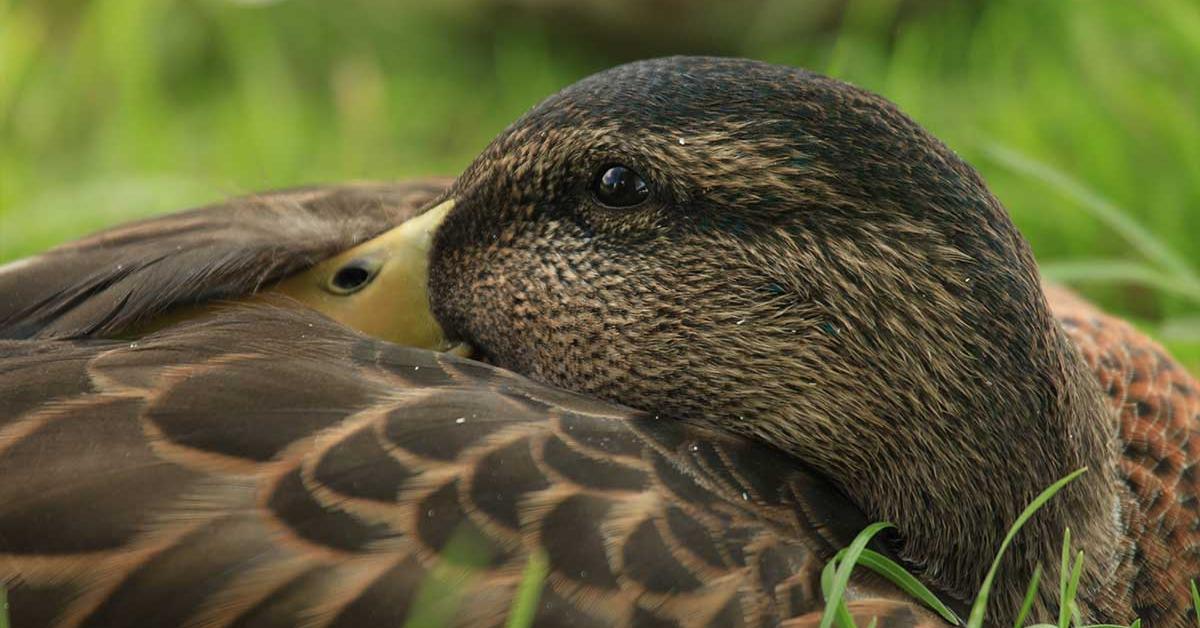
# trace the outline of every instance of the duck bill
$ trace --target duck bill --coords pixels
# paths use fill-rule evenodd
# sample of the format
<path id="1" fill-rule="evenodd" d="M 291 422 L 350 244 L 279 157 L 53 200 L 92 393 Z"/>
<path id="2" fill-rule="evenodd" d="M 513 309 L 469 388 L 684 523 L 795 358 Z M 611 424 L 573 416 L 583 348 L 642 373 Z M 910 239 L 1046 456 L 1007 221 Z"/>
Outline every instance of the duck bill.
<path id="1" fill-rule="evenodd" d="M 286 279 L 260 294 L 264 296 L 283 295 L 365 334 L 402 345 L 467 355 L 470 351 L 463 343 L 450 343 L 431 312 L 428 294 L 429 255 L 434 233 L 454 205 L 453 198 L 372 239 Z"/>

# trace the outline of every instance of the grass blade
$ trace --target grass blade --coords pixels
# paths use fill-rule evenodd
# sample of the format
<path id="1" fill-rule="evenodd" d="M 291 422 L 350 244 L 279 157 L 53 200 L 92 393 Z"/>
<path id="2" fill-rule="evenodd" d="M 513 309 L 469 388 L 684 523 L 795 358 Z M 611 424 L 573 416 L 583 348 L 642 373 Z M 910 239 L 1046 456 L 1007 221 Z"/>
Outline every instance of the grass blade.
<path id="1" fill-rule="evenodd" d="M 1194 579 L 1190 583 L 1192 599 L 1198 626 L 1200 624 L 1200 591 L 1197 590 L 1197 586 Z"/>
<path id="2" fill-rule="evenodd" d="M 1060 628 L 1066 625 L 1069 612 L 1068 595 L 1068 583 L 1071 565 L 1070 562 L 1071 531 L 1069 527 L 1065 529 L 1062 549 L 1059 575 L 1060 579 L 1059 586 L 1059 615 L 1057 624 Z"/>
<path id="3" fill-rule="evenodd" d="M 835 619 L 844 607 L 843 597 L 852 571 L 871 538 L 884 529 L 894 527 L 888 522 L 876 522 L 866 527 L 854 540 L 849 546 L 838 553 L 841 558 L 827 586 L 824 570 L 822 577 L 822 587 L 826 600 L 826 612 L 823 614 L 819 628 L 830 628 L 833 624 Z M 831 616 L 828 612 L 830 605 L 839 610 Z M 826 565 L 825 571 L 830 570 L 830 566 Z"/>
<path id="4" fill-rule="evenodd" d="M 443 548 L 442 558 L 427 571 L 413 594 L 411 609 L 404 624 L 404 628 L 429 628 L 453 625 L 455 617 L 462 605 L 463 599 L 473 580 L 478 578 L 480 569 L 492 559 L 492 550 L 480 532 L 464 525 L 459 525 Z"/>
<path id="5" fill-rule="evenodd" d="M 1131 283 L 1153 288 L 1162 292 L 1178 295 L 1200 304 L 1200 283 L 1165 273 L 1143 263 L 1120 260 L 1099 259 L 1051 262 L 1041 265 L 1040 270 L 1047 279 L 1064 283 L 1093 282 L 1118 283 Z"/>
<path id="6" fill-rule="evenodd" d="M 827 592 L 832 591 L 841 554 L 841 552 L 828 562 L 822 570 L 821 581 L 822 591 L 826 593 L 827 601 L 822 619 L 823 623 L 832 608 L 833 612 L 833 623 L 840 628 L 856 628 L 853 619 L 844 600 L 840 600 L 835 604 L 829 604 Z"/>
<path id="7" fill-rule="evenodd" d="M 999 568 L 1002 557 L 1014 537 L 1035 512 L 1067 484 L 1086 471 L 1086 467 L 1075 471 L 1051 485 L 1036 497 L 1025 509 L 1010 528 L 1008 533 L 1004 539 L 972 607 L 967 624 L 969 628 L 980 628 L 983 623 L 988 598 L 992 583 Z"/>
<path id="8" fill-rule="evenodd" d="M 1082 550 L 1077 553 L 1071 572 L 1066 594 L 1062 601 L 1062 607 L 1069 610 L 1067 617 L 1074 618 L 1076 624 L 1081 623 L 1078 613 L 1078 608 L 1075 602 L 1082 570 L 1084 555 Z M 1063 616 L 1060 609 L 1060 628 L 1067 628 L 1069 624 Z"/>
<path id="9" fill-rule="evenodd" d="M 1020 628 L 1031 610 L 1033 604 L 1036 596 L 1040 580 L 1042 569 L 1040 564 L 1035 567 L 1034 573 L 1027 588 L 1026 594 L 1020 610 L 1014 623 L 1014 628 Z"/>
<path id="10" fill-rule="evenodd" d="M 1078 203 L 1120 235 L 1143 255 L 1179 277 L 1184 277 L 1193 282 L 1200 281 L 1188 262 L 1168 245 L 1134 220 L 1130 214 L 1081 182 L 1061 171 L 1011 148 L 992 142 L 982 146 L 984 156 L 1011 171 L 1038 180 Z"/>
<path id="11" fill-rule="evenodd" d="M 887 579 L 909 595 L 920 601 L 936 612 L 945 620 L 953 626 L 960 626 L 963 622 L 952 610 L 947 607 L 926 587 L 900 565 L 883 555 L 868 549 L 864 549 L 858 560 L 858 564 L 871 570 Z"/>
<path id="12" fill-rule="evenodd" d="M 1200 316 L 1188 316 L 1184 317 L 1167 318 L 1163 320 L 1159 328 L 1159 332 L 1165 339 L 1172 340 L 1190 342 L 1200 342 Z"/>
<path id="13" fill-rule="evenodd" d="M 541 551 L 530 554 L 523 576 L 518 589 L 505 628 L 527 628 L 532 626 L 545 580 L 548 573 L 548 560 L 546 555 Z"/>

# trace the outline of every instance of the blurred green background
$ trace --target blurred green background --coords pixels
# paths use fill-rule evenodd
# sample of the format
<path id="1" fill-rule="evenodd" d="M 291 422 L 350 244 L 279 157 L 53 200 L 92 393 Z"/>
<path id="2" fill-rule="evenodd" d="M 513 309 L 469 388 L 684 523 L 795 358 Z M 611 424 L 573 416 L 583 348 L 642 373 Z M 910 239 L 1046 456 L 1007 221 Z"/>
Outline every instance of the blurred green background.
<path id="1" fill-rule="evenodd" d="M 449 0 L 433 3 L 375 0 L 92 0 L 0 0 L 0 263 L 119 221 L 272 187 L 349 179 L 387 179 L 457 172 L 500 130 L 541 98 L 587 74 L 626 60 L 672 53 L 739 55 L 807 67 L 854 82 L 890 97 L 979 168 L 1032 242 L 1046 275 L 1068 283 L 1162 339 L 1194 369 L 1200 371 L 1200 4 L 1193 0 L 1029 0 L 986 2 L 955 0 Z"/>

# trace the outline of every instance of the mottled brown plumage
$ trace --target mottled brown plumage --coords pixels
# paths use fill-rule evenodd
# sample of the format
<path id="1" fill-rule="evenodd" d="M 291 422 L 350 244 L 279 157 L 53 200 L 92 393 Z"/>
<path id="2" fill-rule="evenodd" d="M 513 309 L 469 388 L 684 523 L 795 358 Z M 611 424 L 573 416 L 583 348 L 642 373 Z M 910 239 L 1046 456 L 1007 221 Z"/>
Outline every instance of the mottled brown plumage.
<path id="1" fill-rule="evenodd" d="M 1192 603 L 1183 582 L 1200 578 L 1200 519 L 1197 502 L 1200 498 L 1200 430 L 1200 384 L 1159 346 L 1127 323 L 1107 315 L 1059 287 L 1046 289 L 1060 322 L 1098 379 L 1118 426 L 1121 451 L 1117 468 L 1136 505 L 1124 512 L 1129 554 L 1121 568 L 1123 590 L 1113 592 L 1114 596 L 1128 599 L 1145 626 L 1181 624 Z"/>
<path id="2" fill-rule="evenodd" d="M 188 324 L 133 342 L 2 341 L 4 414 L 0 429 L 0 571 L 9 582 L 14 625 L 155 626 L 200 625 L 400 626 L 420 606 L 420 588 L 441 586 L 445 597 L 426 600 L 423 613 L 444 612 L 459 626 L 501 625 L 531 553 L 544 552 L 549 568 L 536 625 L 682 624 L 727 626 L 771 624 L 814 609 L 818 574 L 825 561 L 866 523 L 860 513 L 822 479 L 769 446 L 554 389 L 477 362 L 384 344 L 302 311 L 258 308 L 228 312 L 211 322 Z M 887 589 L 861 579 L 859 595 Z"/>
<path id="3" fill-rule="evenodd" d="M 312 600 L 323 619 L 387 598 L 383 612 L 406 613 L 416 591 L 455 562 L 448 529 L 469 518 L 490 561 L 458 619 L 500 621 L 528 552 L 547 551 L 551 571 L 542 612 L 607 623 L 770 624 L 808 625 L 821 605 L 812 587 L 818 566 L 865 521 L 887 519 L 898 527 L 882 544 L 959 609 L 974 595 L 1007 527 L 1036 492 L 1079 466 L 1090 470 L 1037 514 L 1011 548 L 992 595 L 989 619 L 1009 624 L 1037 562 L 1055 583 L 1061 533 L 1066 526 L 1088 558 L 1078 601 L 1083 619 L 1183 625 L 1187 618 L 1187 579 L 1199 574 L 1196 383 L 1149 341 L 1069 295 L 1043 292 L 1029 248 L 975 171 L 885 100 L 839 82 L 797 70 L 737 60 L 673 58 L 623 66 L 581 82 L 542 103 L 498 138 L 443 196 L 456 202 L 435 237 L 429 276 L 431 306 L 448 334 L 469 342 L 493 365 L 593 399 L 586 401 L 490 368 L 368 341 L 302 314 L 260 309 L 166 332 L 135 347 L 36 341 L 8 344 L 0 385 L 27 392 L 5 397 L 0 463 L 29 475 L 1 502 L 1 566 L 31 609 L 58 608 L 66 595 L 88 617 L 122 602 L 126 611 L 234 618 L 265 600 L 290 613 Z M 624 210 L 603 206 L 591 192 L 595 176 L 615 163 L 638 171 L 649 184 L 649 200 Z M 930 622 L 928 614 L 862 576 L 857 617 Z M 127 550 L 182 522 L 245 515 L 247 522 L 215 540 L 184 535 L 141 553 Z M 524 439 L 491 501 L 471 484 L 512 437 Z M 131 454 L 105 457 L 54 430 L 74 426 L 78 407 L 97 418 L 81 434 Z M 766 534 L 787 558 L 769 568 L 747 562 Z M 80 480 L 94 463 L 130 488 L 109 491 Z M 562 416 L 591 417 L 581 430 L 612 435 L 580 442 Z M 106 559 L 120 562 L 105 585 L 83 584 Z M 1058 614 L 1048 586 L 1034 604 L 1036 618 Z M 112 556 L 69 545 L 74 537 L 119 548 Z M 83 318 L 68 332 L 51 337 L 117 329 Z M 289 568 L 334 560 L 335 570 L 310 577 Z M 43 524 L 66 549 L 41 547 L 32 531 Z M 67 513 L 92 511 L 109 518 L 87 529 Z M 337 464 L 326 454 L 344 445 L 361 464 Z M 39 499 L 39 520 L 4 503 Z M 52 459 L 76 491 L 48 492 L 56 477 Z M 685 511 L 701 525 L 671 524 L 671 508 Z M 475 407 L 496 417 L 471 428 Z M 705 490 L 678 489 L 678 476 Z M 422 527 L 421 508 L 438 523 Z M 163 474 L 133 473 L 148 464 Z"/>

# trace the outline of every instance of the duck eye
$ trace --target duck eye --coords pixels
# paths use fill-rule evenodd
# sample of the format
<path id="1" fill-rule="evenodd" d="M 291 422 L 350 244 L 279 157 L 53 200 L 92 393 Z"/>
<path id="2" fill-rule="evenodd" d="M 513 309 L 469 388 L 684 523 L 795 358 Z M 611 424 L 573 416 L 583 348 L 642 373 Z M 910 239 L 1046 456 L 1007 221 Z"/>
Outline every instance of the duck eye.
<path id="1" fill-rule="evenodd" d="M 349 262 L 337 270 L 328 280 L 325 287 L 328 292 L 340 295 L 347 295 L 359 291 L 371 282 L 379 268 L 380 264 L 368 259 L 357 259 Z"/>
<path id="2" fill-rule="evenodd" d="M 649 189 L 643 178 L 636 171 L 621 165 L 612 165 L 603 168 L 593 183 L 592 191 L 597 201 L 608 207 L 621 208 L 633 207 L 644 201 L 649 195 Z"/>

